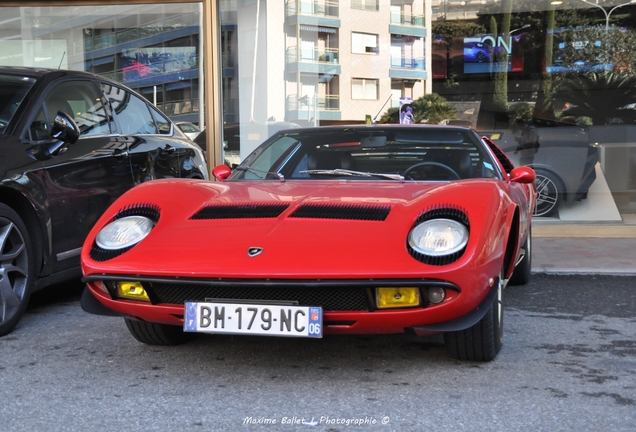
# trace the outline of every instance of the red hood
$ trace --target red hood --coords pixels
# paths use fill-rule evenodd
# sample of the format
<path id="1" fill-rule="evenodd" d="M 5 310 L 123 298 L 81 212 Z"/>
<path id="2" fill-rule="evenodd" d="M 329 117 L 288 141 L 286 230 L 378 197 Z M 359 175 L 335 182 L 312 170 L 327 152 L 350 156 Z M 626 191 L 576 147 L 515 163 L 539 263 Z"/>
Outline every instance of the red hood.
<path id="1" fill-rule="evenodd" d="M 84 274 L 104 273 L 198 277 L 246 277 L 293 278 L 297 276 L 318 278 L 422 277 L 424 273 L 432 271 L 443 273 L 466 263 L 469 256 L 477 255 L 482 264 L 489 260 L 499 241 L 492 238 L 501 235 L 511 204 L 498 181 L 484 179 L 432 183 L 360 181 L 215 182 L 176 179 L 153 181 L 137 186 L 125 194 L 108 209 L 88 236 L 82 252 Z M 465 255 L 458 261 L 443 268 L 426 265 L 410 257 L 406 247 L 407 236 L 416 219 L 424 211 L 439 206 L 461 208 L 469 217 L 471 236 Z M 93 261 L 88 255 L 96 234 L 120 209 L 143 203 L 157 206 L 160 211 L 160 220 L 147 238 L 120 256 L 103 262 Z M 385 220 L 369 220 L 292 217 L 300 205 L 309 203 L 361 207 L 370 210 L 389 209 Z M 289 204 L 278 216 L 259 218 L 226 218 L 190 219 L 204 207 L 220 205 L 228 206 L 241 205 Z M 258 256 L 250 257 L 247 250 L 254 247 L 264 249 Z M 476 233 L 489 233 L 487 238 Z"/>

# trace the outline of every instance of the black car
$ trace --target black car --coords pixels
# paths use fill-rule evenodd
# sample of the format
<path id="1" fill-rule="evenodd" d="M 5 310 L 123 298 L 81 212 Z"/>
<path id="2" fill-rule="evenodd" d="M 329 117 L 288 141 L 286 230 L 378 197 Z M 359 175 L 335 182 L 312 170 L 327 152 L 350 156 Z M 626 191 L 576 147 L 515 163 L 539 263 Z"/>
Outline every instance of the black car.
<path id="1" fill-rule="evenodd" d="M 559 123 L 542 122 L 534 125 L 537 136 L 537 143 L 529 148 L 520 145 L 520 140 L 523 135 L 521 130 L 504 129 L 493 131 L 477 131 L 492 140 L 502 149 L 516 166 L 523 165 L 530 165 L 536 173 L 536 185 L 539 193 L 534 216 L 553 217 L 557 215 L 559 207 L 563 202 L 570 203 L 587 198 L 588 190 L 596 178 L 595 167 L 599 160 L 598 149 L 591 144 L 588 127 Z"/>
<path id="2" fill-rule="evenodd" d="M 203 153 L 168 119 L 145 99 L 121 84 L 96 75 L 77 71 L 0 67 L 0 336 L 8 333 L 14 328 L 24 311 L 31 293 L 46 286 L 81 276 L 79 256 L 82 244 L 90 229 L 108 206 L 123 193 L 137 184 L 154 179 L 184 177 L 208 179 Z"/>

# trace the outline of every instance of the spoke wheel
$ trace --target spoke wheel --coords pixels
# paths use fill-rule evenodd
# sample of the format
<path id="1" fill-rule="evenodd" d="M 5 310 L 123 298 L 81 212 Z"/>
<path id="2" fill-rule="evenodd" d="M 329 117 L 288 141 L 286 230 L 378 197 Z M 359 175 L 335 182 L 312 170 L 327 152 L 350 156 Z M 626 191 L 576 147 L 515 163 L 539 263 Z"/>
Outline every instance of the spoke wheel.
<path id="1" fill-rule="evenodd" d="M 556 212 L 563 199 L 563 193 L 564 189 L 560 180 L 550 173 L 539 169 L 537 169 L 535 182 L 538 193 L 536 206 L 533 215 L 538 217 L 543 216 L 553 216 Z"/>
<path id="2" fill-rule="evenodd" d="M 496 294 L 490 307 L 482 319 L 474 325 L 464 330 L 444 333 L 444 339 L 449 355 L 460 360 L 479 361 L 484 362 L 493 360 L 502 348 L 503 342 L 503 291 L 505 287 L 505 281 L 501 270 L 497 283 Z"/>
<path id="3" fill-rule="evenodd" d="M 25 225 L 16 213 L 6 205 L 0 204 L 0 337 L 12 331 L 25 311 L 33 283 L 33 274 L 32 253 L 27 230 Z"/>

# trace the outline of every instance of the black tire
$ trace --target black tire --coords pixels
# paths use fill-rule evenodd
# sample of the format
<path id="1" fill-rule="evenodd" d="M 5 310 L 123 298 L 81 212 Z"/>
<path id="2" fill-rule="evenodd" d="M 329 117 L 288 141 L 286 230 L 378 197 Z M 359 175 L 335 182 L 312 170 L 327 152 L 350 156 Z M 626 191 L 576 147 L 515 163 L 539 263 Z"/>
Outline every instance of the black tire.
<path id="1" fill-rule="evenodd" d="M 559 207 L 563 200 L 565 192 L 565 188 L 561 179 L 551 172 L 539 168 L 535 169 L 536 177 L 535 183 L 538 191 L 537 203 L 534 211 L 533 216 L 538 217 L 549 217 L 555 215 L 557 212 Z"/>
<path id="2" fill-rule="evenodd" d="M 189 335 L 183 332 L 183 329 L 179 326 L 151 323 L 125 318 L 125 322 L 131 334 L 140 342 L 150 345 L 161 345 L 165 346 L 182 344 L 189 339 Z"/>
<path id="3" fill-rule="evenodd" d="M 478 361 L 485 362 L 493 360 L 499 352 L 503 344 L 503 304 L 502 300 L 504 284 L 501 274 L 497 282 L 497 293 L 490 307 L 482 319 L 470 328 L 458 331 L 444 333 L 444 341 L 449 355 L 459 360 Z"/>
<path id="4" fill-rule="evenodd" d="M 26 226 L 17 213 L 7 206 L 0 203 L 0 336 L 10 333 L 15 327 L 25 312 L 34 283 L 34 270 L 33 247 Z"/>
<path id="5" fill-rule="evenodd" d="M 515 285 L 526 285 L 530 280 L 532 267 L 532 244 L 531 227 L 530 227 L 527 238 L 522 246 L 522 252 L 524 255 L 520 262 L 516 266 L 510 279 L 508 284 Z"/>

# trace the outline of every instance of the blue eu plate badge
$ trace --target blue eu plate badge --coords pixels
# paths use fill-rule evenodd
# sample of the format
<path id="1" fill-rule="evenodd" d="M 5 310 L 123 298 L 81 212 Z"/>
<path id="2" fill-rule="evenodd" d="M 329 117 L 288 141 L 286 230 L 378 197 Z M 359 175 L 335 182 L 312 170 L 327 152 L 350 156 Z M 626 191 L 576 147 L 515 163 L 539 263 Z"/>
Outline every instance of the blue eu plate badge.
<path id="1" fill-rule="evenodd" d="M 185 320 L 184 331 L 197 331 L 197 302 L 192 303 L 187 303 L 185 311 Z"/>

